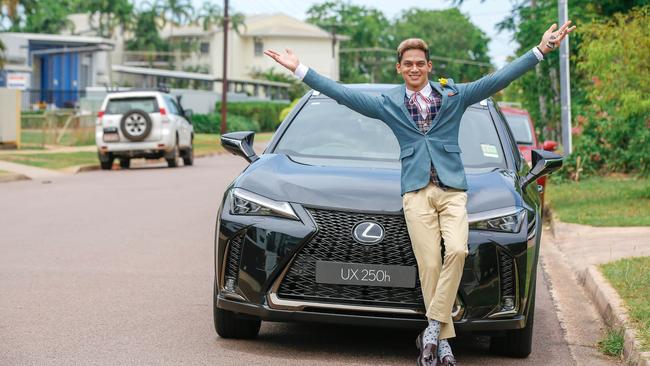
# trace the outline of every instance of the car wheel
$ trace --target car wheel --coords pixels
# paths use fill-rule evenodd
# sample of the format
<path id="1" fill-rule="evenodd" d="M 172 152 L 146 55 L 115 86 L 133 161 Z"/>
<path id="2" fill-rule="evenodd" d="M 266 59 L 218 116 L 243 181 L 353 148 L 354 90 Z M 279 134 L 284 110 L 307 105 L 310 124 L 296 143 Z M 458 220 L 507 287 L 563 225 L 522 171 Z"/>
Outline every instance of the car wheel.
<path id="1" fill-rule="evenodd" d="M 140 109 L 132 109 L 124 114 L 120 122 L 120 129 L 126 138 L 131 141 L 143 141 L 150 133 L 152 129 L 152 122 L 148 113 Z"/>
<path id="2" fill-rule="evenodd" d="M 226 310 L 217 308 L 217 296 L 216 283 L 215 283 L 213 295 L 213 314 L 215 330 L 219 336 L 223 338 L 240 339 L 250 339 L 255 337 L 258 335 L 261 325 L 261 320 L 253 318 L 244 318 L 233 312 Z"/>
<path id="3" fill-rule="evenodd" d="M 102 170 L 111 170 L 113 165 L 114 158 L 112 154 L 112 153 L 103 154 L 99 153 L 98 154 L 100 165 Z"/>
<path id="4" fill-rule="evenodd" d="M 191 144 L 190 147 L 185 150 L 183 156 L 183 162 L 185 166 L 189 166 L 193 165 L 194 156 L 193 155 L 193 144 Z"/>
<path id="5" fill-rule="evenodd" d="M 120 158 L 120 167 L 124 169 L 126 169 L 130 168 L 130 158 Z"/>
<path id="6" fill-rule="evenodd" d="M 166 155 L 165 158 L 167 162 L 168 166 L 170 168 L 179 166 L 178 165 L 179 151 L 178 143 L 178 139 L 176 139 L 176 142 L 171 152 Z"/>
<path id="7" fill-rule="evenodd" d="M 537 291 L 533 290 L 533 299 L 529 311 L 527 322 L 525 327 L 521 329 L 507 331 L 504 336 L 496 337 L 492 337 L 490 341 L 490 351 L 498 355 L 519 358 L 524 358 L 528 357 L 532 350 L 533 332 L 534 323 L 535 303 L 534 297 L 536 292 Z"/>

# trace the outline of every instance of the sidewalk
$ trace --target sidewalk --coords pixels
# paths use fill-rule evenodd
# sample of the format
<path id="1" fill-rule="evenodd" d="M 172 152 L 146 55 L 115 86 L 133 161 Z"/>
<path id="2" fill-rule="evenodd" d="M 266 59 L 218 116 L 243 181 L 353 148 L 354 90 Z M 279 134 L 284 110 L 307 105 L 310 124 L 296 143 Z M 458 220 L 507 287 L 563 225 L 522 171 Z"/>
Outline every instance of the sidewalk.
<path id="1" fill-rule="evenodd" d="M 565 267 L 564 278 L 558 277 L 555 282 L 558 292 L 566 292 L 557 294 L 572 306 L 582 306 L 585 314 L 580 315 L 581 319 L 565 319 L 567 323 L 567 335 L 592 342 L 598 338 L 593 333 L 597 333 L 603 322 L 610 328 L 625 327 L 625 342 L 623 356 L 625 364 L 637 366 L 650 366 L 650 352 L 639 353 L 639 345 L 631 328 L 626 326 L 629 322 L 622 300 L 597 269 L 597 265 L 629 257 L 650 256 L 650 227 L 597 227 L 559 222 L 554 219 L 550 239 L 544 241 L 545 246 L 542 247 L 543 265 L 547 267 Z M 584 295 L 595 305 L 600 319 L 589 325 L 589 311 L 579 299 Z M 562 282 L 573 275 L 584 291 L 571 293 Z M 583 352 L 581 348 L 589 345 L 577 344 L 575 348 L 576 353 Z"/>

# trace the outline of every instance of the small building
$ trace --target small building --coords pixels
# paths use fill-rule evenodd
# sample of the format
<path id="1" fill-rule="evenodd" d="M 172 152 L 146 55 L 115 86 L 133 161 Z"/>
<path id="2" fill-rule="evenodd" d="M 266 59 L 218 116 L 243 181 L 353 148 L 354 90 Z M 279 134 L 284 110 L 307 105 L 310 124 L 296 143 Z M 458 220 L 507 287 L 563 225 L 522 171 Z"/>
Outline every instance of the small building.
<path id="1" fill-rule="evenodd" d="M 73 107 L 83 95 L 87 86 L 110 85 L 110 67 L 109 52 L 115 48 L 113 42 L 107 39 L 96 37 L 23 33 L 0 33 L 0 40 L 4 43 L 6 48 L 5 52 L 6 62 L 4 69 L 0 71 L 0 87 L 5 87 L 23 90 L 23 109 L 29 109 L 35 105 L 43 103 L 61 108 Z"/>

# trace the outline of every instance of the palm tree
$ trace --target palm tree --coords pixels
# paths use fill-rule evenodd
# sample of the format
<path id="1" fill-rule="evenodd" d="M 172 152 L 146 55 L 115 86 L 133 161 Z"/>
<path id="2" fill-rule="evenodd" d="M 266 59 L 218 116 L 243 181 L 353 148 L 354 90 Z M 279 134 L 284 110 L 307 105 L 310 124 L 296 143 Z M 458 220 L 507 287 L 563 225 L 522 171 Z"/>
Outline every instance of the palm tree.
<path id="1" fill-rule="evenodd" d="M 222 7 L 209 1 L 205 1 L 202 6 L 198 16 L 195 22 L 201 22 L 204 30 L 208 30 L 214 25 L 223 26 L 223 11 Z M 245 16 L 241 13 L 231 13 L 230 18 L 230 26 L 234 29 L 236 33 L 240 34 L 240 27 L 245 28 Z"/>
<path id="2" fill-rule="evenodd" d="M 169 22 L 171 27 L 170 32 L 170 38 L 172 38 L 174 25 L 182 25 L 191 22 L 193 16 L 194 10 L 192 6 L 191 0 L 163 0 L 158 6 L 162 16 L 163 26 Z"/>

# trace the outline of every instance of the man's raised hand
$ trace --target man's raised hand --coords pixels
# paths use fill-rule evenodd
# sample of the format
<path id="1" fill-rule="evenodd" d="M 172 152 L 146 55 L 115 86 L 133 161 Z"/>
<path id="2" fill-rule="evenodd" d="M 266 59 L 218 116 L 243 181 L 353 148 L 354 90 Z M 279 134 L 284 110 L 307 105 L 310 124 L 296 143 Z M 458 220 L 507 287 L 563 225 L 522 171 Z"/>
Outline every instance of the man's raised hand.
<path id="1" fill-rule="evenodd" d="M 554 23 L 544 34 L 540 43 L 538 46 L 542 53 L 546 54 L 552 51 L 559 46 L 563 39 L 570 33 L 575 30 L 576 26 L 570 27 L 571 21 L 569 20 L 558 29 L 557 28 L 557 24 Z"/>
<path id="2" fill-rule="evenodd" d="M 290 48 L 286 48 L 284 53 L 279 53 L 273 50 L 269 49 L 263 53 L 270 57 L 283 66 L 288 69 L 293 73 L 296 69 L 300 63 L 297 57 Z"/>

